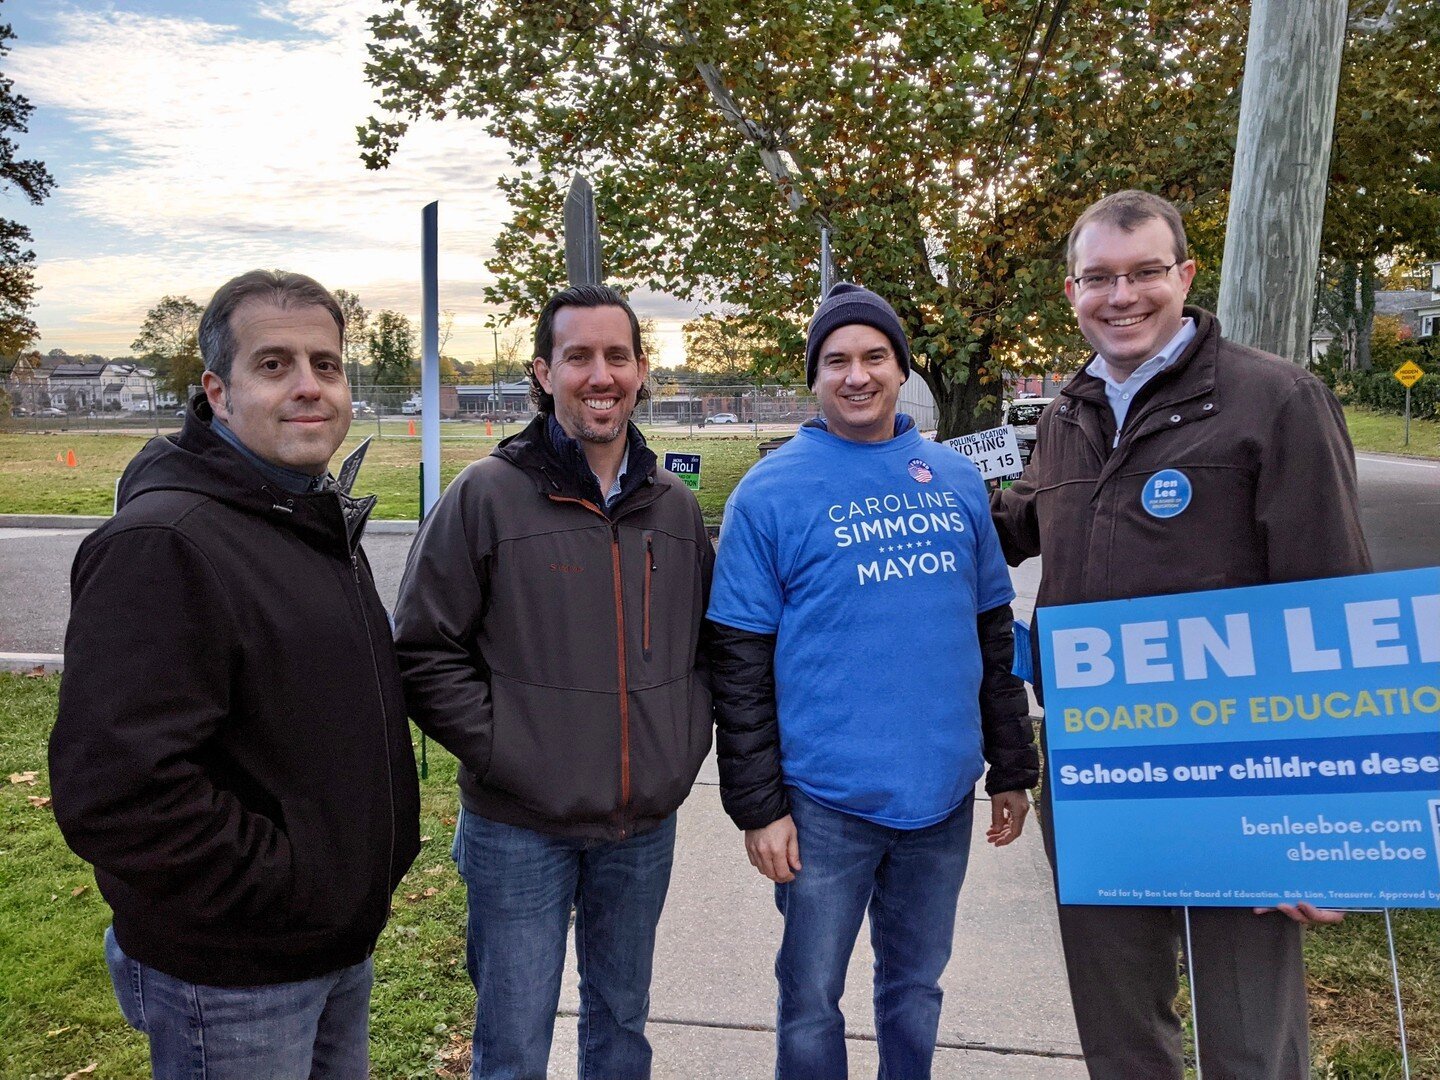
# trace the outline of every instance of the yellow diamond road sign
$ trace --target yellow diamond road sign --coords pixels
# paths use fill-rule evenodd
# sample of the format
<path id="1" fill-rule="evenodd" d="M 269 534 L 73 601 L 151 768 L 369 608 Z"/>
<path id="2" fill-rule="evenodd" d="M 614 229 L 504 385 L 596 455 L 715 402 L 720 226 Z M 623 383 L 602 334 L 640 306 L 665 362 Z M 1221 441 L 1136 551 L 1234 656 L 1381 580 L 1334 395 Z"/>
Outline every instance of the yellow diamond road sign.
<path id="1" fill-rule="evenodd" d="M 1408 361 L 1394 372 L 1394 377 L 1408 389 L 1418 382 L 1424 375 L 1423 370 L 1412 361 Z"/>

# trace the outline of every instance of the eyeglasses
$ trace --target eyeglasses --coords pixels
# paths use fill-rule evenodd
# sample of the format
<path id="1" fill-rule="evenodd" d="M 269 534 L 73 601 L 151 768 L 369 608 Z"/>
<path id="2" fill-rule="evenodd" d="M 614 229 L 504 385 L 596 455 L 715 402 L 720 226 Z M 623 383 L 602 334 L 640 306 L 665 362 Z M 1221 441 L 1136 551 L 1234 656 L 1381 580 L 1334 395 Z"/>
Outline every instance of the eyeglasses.
<path id="1" fill-rule="evenodd" d="M 1154 266 L 1141 268 L 1126 274 L 1088 274 L 1075 277 L 1073 281 L 1080 291 L 1085 292 L 1097 290 L 1107 292 L 1113 289 L 1120 279 L 1127 279 L 1133 288 L 1142 290 L 1156 287 L 1165 279 L 1169 272 L 1177 266 L 1178 262 L 1163 266 Z"/>

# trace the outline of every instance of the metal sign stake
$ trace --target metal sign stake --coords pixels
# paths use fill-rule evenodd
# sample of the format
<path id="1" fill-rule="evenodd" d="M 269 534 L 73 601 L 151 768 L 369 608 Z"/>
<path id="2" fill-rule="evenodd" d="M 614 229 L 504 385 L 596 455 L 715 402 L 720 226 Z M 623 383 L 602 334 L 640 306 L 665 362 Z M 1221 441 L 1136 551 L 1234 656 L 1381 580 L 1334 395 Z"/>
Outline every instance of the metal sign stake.
<path id="1" fill-rule="evenodd" d="M 1197 1002 L 1197 982 L 1195 972 L 1195 960 L 1191 935 L 1190 907 L 1186 905 L 1184 909 L 1186 944 L 1186 959 L 1192 1019 L 1192 1027 L 1195 1056 L 1195 1070 L 1197 1080 L 1203 1080 L 1201 1060 Z"/>
<path id="2" fill-rule="evenodd" d="M 1383 909 L 1397 1010 L 1398 1026 L 1402 1056 L 1403 1075 L 1406 1080 L 1410 1080 L 1411 1074 L 1408 1056 L 1408 1049 L 1397 957 L 1391 915 L 1391 911 L 1388 907 Z M 1410 392 L 1407 387 L 1407 399 Z"/>

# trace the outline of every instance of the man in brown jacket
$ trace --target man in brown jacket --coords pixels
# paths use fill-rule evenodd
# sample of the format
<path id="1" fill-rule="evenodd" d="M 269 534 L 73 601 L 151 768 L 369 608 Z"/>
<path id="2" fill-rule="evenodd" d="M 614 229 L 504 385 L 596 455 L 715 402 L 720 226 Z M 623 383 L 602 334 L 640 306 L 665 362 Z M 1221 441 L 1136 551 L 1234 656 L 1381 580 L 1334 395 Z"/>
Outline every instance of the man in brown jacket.
<path id="1" fill-rule="evenodd" d="M 562 291 L 544 308 L 537 327 L 531 390 L 541 412 L 531 424 L 460 474 L 428 516 L 411 552 L 396 609 L 396 640 L 410 713 L 420 727 L 459 757 L 462 808 L 452 851 L 468 891 L 467 966 L 477 991 L 472 1077 L 541 1080 L 546 1074 L 573 907 L 581 997 L 578 1076 L 649 1077 L 652 1054 L 645 1033 L 655 932 L 669 883 L 677 811 L 710 747 L 710 692 L 696 667 L 698 637 L 714 559 L 695 497 L 677 478 L 661 469 L 630 417 L 643 392 L 647 368 L 635 316 L 620 294 L 604 286 L 584 285 Z"/>
<path id="2" fill-rule="evenodd" d="M 1168 201 L 1128 190 L 1102 200 L 1083 212 L 1070 233 L 1065 291 L 1095 356 L 1041 416 L 1036 449 L 1022 478 L 993 499 L 994 521 L 1010 564 L 1044 553 L 1045 563 L 1037 601 L 1037 621 L 1049 606 L 1365 573 L 1371 565 L 1359 521 L 1354 455 L 1340 408 L 1323 384 L 1293 363 L 1225 341 L 1213 315 L 1183 304 L 1195 271 L 1179 215 Z M 1210 908 L 1192 909 L 1193 973 L 1204 1072 L 1232 1080 L 1296 1080 L 1308 1076 L 1309 1061 L 1301 925 L 1341 918 L 1303 903 L 1276 912 Z M 1174 1009 L 1182 922 L 1175 908 L 1060 905 L 1060 927 L 1079 1032 L 1091 1076 L 1108 1080 L 1181 1080 L 1181 1024 Z M 1053 866 L 1049 797 L 1042 801 L 1042 821 Z M 1175 499 L 1151 499 L 1158 484 Z"/>

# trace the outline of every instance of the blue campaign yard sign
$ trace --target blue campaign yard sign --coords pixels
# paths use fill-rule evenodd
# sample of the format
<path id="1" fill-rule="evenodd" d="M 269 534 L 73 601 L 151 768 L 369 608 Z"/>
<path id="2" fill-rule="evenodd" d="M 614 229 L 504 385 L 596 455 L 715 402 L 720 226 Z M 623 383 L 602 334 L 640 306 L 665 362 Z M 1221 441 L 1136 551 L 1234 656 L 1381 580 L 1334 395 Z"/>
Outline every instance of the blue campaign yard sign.
<path id="1" fill-rule="evenodd" d="M 667 451 L 664 455 L 664 468 L 677 476 L 692 490 L 699 490 L 700 486 L 701 466 L 701 454 L 681 453 Z"/>
<path id="2" fill-rule="evenodd" d="M 1053 802 L 1061 902 L 1130 905 L 1263 906 L 1307 900 L 1329 907 L 1440 907 L 1440 568 L 1041 609 L 1038 614 L 1049 755 L 1046 779 Z"/>

